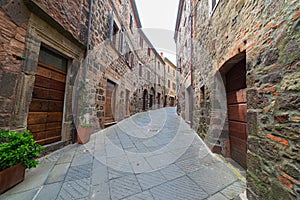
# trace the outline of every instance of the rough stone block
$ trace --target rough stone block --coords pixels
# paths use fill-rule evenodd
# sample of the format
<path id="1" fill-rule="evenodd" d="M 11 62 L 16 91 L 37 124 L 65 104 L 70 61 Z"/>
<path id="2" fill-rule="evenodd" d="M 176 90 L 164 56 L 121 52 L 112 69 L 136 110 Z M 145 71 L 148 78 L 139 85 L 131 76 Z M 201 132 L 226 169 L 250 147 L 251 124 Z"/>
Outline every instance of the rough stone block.
<path id="1" fill-rule="evenodd" d="M 13 73 L 6 71 L 4 71 L 1 78 L 0 79 L 0 96 L 5 97 L 10 97 L 14 94 L 17 80 L 17 75 Z"/>

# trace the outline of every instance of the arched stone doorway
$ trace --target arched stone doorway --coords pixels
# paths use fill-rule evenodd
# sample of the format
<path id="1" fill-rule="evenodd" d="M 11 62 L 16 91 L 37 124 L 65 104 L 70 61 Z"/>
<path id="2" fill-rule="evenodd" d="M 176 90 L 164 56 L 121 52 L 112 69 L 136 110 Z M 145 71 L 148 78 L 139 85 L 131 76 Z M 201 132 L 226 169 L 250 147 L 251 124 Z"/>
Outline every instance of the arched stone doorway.
<path id="1" fill-rule="evenodd" d="M 143 109 L 144 111 L 148 109 L 148 104 L 147 106 L 148 102 L 148 91 L 145 89 L 143 93 Z"/>
<path id="2" fill-rule="evenodd" d="M 247 140 L 248 136 L 247 129 L 247 104 L 246 87 L 247 89 L 246 80 L 246 56 L 245 52 L 244 52 L 234 57 L 227 61 L 221 69 L 221 72 L 223 76 L 226 92 L 227 99 L 228 119 L 229 140 L 230 146 L 230 157 L 234 160 L 244 168 L 247 169 Z"/>

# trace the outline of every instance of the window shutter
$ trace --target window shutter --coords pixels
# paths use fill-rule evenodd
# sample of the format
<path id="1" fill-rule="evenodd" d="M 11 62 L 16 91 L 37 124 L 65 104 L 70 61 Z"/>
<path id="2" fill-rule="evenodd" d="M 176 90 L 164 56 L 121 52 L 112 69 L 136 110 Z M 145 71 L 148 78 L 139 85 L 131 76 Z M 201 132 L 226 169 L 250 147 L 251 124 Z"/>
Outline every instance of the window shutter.
<path id="1" fill-rule="evenodd" d="M 113 29 L 114 23 L 114 11 L 111 12 L 110 23 L 110 33 L 109 38 L 111 42 L 113 39 L 113 31 L 114 27 Z"/>
<path id="2" fill-rule="evenodd" d="M 131 68 L 134 68 L 134 54 L 132 52 L 132 56 L 131 54 L 132 57 L 131 62 Z"/>
<path id="3" fill-rule="evenodd" d="M 119 51 L 122 55 L 123 51 L 123 36 L 124 38 L 123 34 L 123 30 L 121 30 L 119 34 L 119 38 L 120 36 L 119 40 L 120 44 L 119 42 Z"/>

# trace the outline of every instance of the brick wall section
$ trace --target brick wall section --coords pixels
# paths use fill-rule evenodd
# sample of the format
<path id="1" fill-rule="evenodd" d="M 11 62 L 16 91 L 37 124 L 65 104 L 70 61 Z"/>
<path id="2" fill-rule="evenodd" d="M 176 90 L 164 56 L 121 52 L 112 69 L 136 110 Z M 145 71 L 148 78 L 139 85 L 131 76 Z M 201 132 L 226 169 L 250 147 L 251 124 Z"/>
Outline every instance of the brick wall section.
<path id="1" fill-rule="evenodd" d="M 87 24 L 89 9 L 89 0 L 66 1 L 52 0 L 54 1 L 36 0 L 27 0 L 33 2 L 39 6 L 43 10 L 51 17 L 62 26 L 65 30 L 69 32 L 77 39 L 82 43 L 86 43 L 87 31 Z"/>
<path id="2" fill-rule="evenodd" d="M 0 127 L 7 128 L 13 125 L 14 106 L 17 100 L 16 97 L 16 91 L 19 83 L 20 77 L 22 70 L 21 66 L 22 62 L 21 58 L 24 54 L 25 46 L 26 30 L 27 22 L 28 18 L 26 10 L 18 17 L 23 17 L 23 20 L 16 20 L 14 12 L 9 5 L 9 1 L 8 3 L 1 6 L 3 6 L 0 10 L 0 16 L 1 20 L 0 25 Z M 17 9 L 21 7 L 20 5 Z"/>
<path id="3" fill-rule="evenodd" d="M 199 90 L 201 81 L 206 77 L 212 77 L 220 70 L 222 75 L 222 67 L 226 66 L 228 61 L 245 51 L 247 74 L 247 107 L 248 135 L 247 182 L 249 190 L 248 199 L 255 199 L 255 194 L 258 199 L 300 199 L 299 185 L 300 175 L 300 162 L 299 158 L 300 150 L 299 142 L 300 126 L 299 119 L 300 113 L 299 109 L 300 75 L 300 55 L 299 51 L 300 37 L 299 1 L 294 0 L 288 1 L 247 1 L 243 0 L 235 1 L 220 1 L 211 17 L 208 13 L 208 1 L 200 1 L 195 9 L 196 21 L 195 39 L 194 43 L 195 49 L 195 58 L 193 62 L 197 65 L 195 71 L 195 99 Z M 213 93 L 210 82 L 205 81 L 205 101 L 194 106 L 199 108 L 194 117 L 195 122 L 200 119 L 198 132 L 204 138 L 213 138 L 213 135 L 207 135 L 212 116 L 210 110 L 212 102 Z M 225 122 L 225 127 L 219 139 L 220 143 L 219 149 L 223 155 L 229 155 L 230 148 L 226 139 L 228 135 L 228 129 Z"/>

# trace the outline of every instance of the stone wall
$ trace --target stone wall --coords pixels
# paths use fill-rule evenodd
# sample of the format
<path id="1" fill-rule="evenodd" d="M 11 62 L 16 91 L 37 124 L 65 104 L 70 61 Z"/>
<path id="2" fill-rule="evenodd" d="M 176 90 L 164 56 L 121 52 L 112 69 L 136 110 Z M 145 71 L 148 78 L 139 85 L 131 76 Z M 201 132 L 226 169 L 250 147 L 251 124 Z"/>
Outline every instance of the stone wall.
<path id="1" fill-rule="evenodd" d="M 194 90 L 196 98 L 201 96 L 199 93 L 204 83 L 204 100 L 198 99 L 198 111 L 194 112 L 194 121 L 200 120 L 198 132 L 204 138 L 212 138 L 218 148 L 218 152 L 228 156 L 230 151 L 228 140 L 228 126 L 225 120 L 221 135 L 214 136 L 214 132 L 209 128 L 214 128 L 219 124 L 218 120 L 224 118 L 220 113 L 211 112 L 210 109 L 217 109 L 222 103 L 215 95 L 215 88 L 205 77 L 215 78 L 219 74 L 222 82 L 222 76 L 228 68 L 242 58 L 246 57 L 247 103 L 248 139 L 247 171 L 248 199 L 296 199 L 300 197 L 299 188 L 300 166 L 299 153 L 299 114 L 299 95 L 300 89 L 299 76 L 300 71 L 299 62 L 300 26 L 299 1 L 295 0 L 287 1 L 282 0 L 276 1 L 247 1 L 243 0 L 235 1 L 220 0 L 214 12 L 210 15 L 208 1 L 200 1 L 195 8 L 196 22 L 194 36 L 194 56 L 193 63 L 195 67 Z"/>
<path id="2" fill-rule="evenodd" d="M 12 1 L 6 1 L 5 3 L 1 3 L 0 14 L 1 19 L 0 26 L 0 94 L 0 127 L 6 128 L 15 127 L 15 128 L 19 126 L 14 122 L 14 113 L 16 113 L 15 105 L 18 101 L 17 96 L 17 90 L 21 82 L 22 65 L 24 57 L 25 44 L 29 14 L 24 4 L 20 3 L 18 7 L 11 6 Z M 17 13 L 21 10 L 25 10 L 21 13 Z"/>

